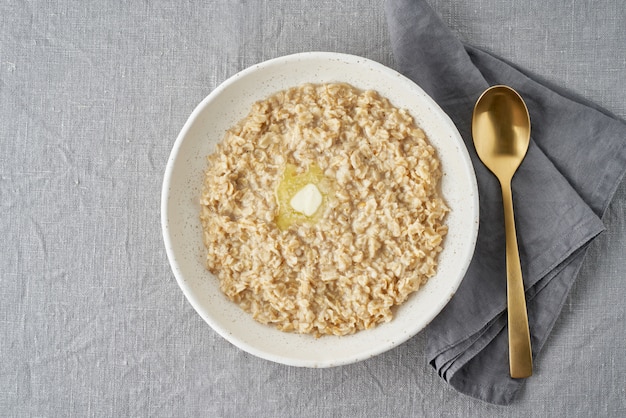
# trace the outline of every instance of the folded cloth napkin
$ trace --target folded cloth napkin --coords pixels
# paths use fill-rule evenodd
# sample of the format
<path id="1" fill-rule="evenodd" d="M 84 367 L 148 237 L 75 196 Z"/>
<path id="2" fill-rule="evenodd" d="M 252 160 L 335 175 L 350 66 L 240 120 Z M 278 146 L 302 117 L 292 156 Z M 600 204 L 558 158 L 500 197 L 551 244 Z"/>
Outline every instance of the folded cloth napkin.
<path id="1" fill-rule="evenodd" d="M 479 187 L 480 225 L 475 253 L 466 275 L 454 297 L 427 329 L 428 340 L 427 353 L 430 362 L 440 376 L 460 392 L 496 404 L 509 404 L 525 379 L 513 379 L 509 377 L 506 304 L 505 237 L 501 194 L 498 182 L 477 157 L 471 135 L 471 118 L 475 101 L 488 86 L 505 83 L 517 90 L 527 103 L 532 125 L 531 141 L 527 155 L 512 182 L 519 248 L 526 293 L 533 357 L 540 351 L 550 332 L 582 263 L 587 246 L 604 228 L 600 219 L 626 171 L 626 124 L 597 108 L 557 92 L 507 63 L 485 52 L 461 44 L 424 0 L 389 0 L 385 6 L 397 68 L 424 89 L 452 119 L 463 137 L 473 162 Z"/>

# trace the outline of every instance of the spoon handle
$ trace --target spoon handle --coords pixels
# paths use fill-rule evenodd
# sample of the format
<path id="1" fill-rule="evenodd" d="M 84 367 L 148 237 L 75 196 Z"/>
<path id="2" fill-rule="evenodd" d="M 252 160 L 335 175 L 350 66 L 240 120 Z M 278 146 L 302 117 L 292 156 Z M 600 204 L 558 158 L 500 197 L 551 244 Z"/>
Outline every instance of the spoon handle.
<path id="1" fill-rule="evenodd" d="M 504 209 L 506 244 L 507 291 L 509 350 L 510 374 L 512 378 L 524 378 L 532 375 L 532 357 L 530 336 L 523 281 L 516 234 L 512 199 L 511 184 L 510 180 L 501 184 Z"/>

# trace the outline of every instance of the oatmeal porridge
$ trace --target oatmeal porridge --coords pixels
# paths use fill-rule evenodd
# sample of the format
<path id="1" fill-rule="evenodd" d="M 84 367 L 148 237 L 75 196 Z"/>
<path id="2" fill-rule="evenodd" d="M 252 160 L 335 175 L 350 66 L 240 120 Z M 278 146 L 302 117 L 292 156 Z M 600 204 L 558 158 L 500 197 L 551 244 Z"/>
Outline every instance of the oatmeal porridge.
<path id="1" fill-rule="evenodd" d="M 223 293 L 261 323 L 272 324 L 282 331 L 323 335 L 344 335 L 370 328 L 392 319 L 394 307 L 402 303 L 435 273 L 447 227 L 444 222 L 448 210 L 440 193 L 441 168 L 434 149 L 407 111 L 393 107 L 390 102 L 373 91 L 361 91 L 347 84 L 307 84 L 283 91 L 254 104 L 248 116 L 228 130 L 214 153 L 209 156 L 201 202 L 201 218 L 208 270 L 217 276 Z"/>

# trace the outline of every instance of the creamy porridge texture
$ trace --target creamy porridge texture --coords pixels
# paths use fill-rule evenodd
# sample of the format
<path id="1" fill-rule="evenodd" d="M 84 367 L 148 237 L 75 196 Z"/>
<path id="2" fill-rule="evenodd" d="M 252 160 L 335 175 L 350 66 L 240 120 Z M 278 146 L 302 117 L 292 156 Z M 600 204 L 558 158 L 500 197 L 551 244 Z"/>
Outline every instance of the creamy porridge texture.
<path id="1" fill-rule="evenodd" d="M 444 222 L 448 209 L 439 193 L 440 165 L 434 149 L 406 111 L 393 107 L 390 102 L 373 91 L 360 91 L 347 84 L 308 84 L 283 91 L 255 104 L 247 117 L 230 129 L 209 158 L 201 202 L 201 218 L 208 270 L 217 276 L 222 291 L 260 322 L 275 325 L 279 330 L 316 335 L 346 335 L 392 320 L 393 307 L 402 303 L 434 274 L 447 227 Z"/>

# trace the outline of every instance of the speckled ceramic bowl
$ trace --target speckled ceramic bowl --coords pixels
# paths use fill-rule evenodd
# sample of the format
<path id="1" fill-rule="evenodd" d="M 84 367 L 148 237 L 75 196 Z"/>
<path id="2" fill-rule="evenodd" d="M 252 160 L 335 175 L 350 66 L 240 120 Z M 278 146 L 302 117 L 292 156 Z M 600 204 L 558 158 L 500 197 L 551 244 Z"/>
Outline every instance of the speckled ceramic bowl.
<path id="1" fill-rule="evenodd" d="M 178 284 L 193 307 L 212 328 L 232 344 L 258 357 L 288 365 L 310 367 L 331 367 L 360 361 L 386 351 L 404 342 L 419 332 L 440 312 L 456 291 L 464 275 L 474 250 L 478 227 L 478 195 L 474 171 L 464 143 L 452 122 L 429 96 L 413 82 L 391 69 L 365 58 L 336 53 L 312 52 L 286 56 L 261 63 L 236 74 L 218 87 L 196 107 L 177 138 L 167 164 L 162 191 L 162 229 L 168 257 Z M 247 115 L 254 102 L 265 98 L 274 92 L 306 83 L 347 82 L 361 89 L 372 89 L 389 98 L 394 106 L 408 109 L 438 152 L 443 167 L 442 192 L 451 211 L 447 218 L 449 228 L 436 276 L 398 308 L 393 321 L 353 335 L 341 337 L 328 336 L 317 339 L 311 336 L 285 333 L 257 322 L 221 293 L 217 279 L 205 269 L 199 203 L 207 157 L 228 128 Z"/>

